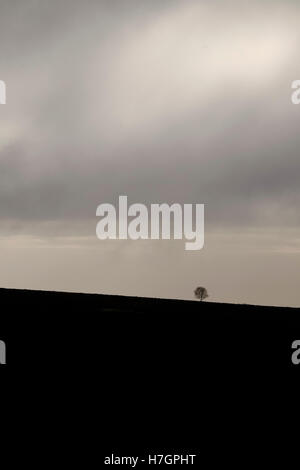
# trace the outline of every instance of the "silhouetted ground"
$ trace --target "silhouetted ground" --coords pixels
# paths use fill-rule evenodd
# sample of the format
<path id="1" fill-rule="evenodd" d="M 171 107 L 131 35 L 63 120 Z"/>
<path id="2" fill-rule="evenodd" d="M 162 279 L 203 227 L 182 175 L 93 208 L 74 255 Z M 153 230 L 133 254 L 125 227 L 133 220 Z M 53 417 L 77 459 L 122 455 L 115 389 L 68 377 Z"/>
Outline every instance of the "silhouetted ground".
<path id="1" fill-rule="evenodd" d="M 291 361 L 291 343 L 300 337 L 300 309 L 130 297 L 0 289 L 0 338 L 7 342 L 7 370 L 40 380 L 44 375 L 61 384 L 62 395 L 68 377 L 72 376 L 73 387 L 84 389 L 85 411 L 101 432 L 101 444 L 106 453 L 123 448 L 128 456 L 133 449 L 168 445 L 179 451 L 178 447 L 195 449 L 195 445 L 214 462 L 222 455 L 224 462 L 237 455 L 236 447 L 257 462 L 256 456 L 259 451 L 264 452 L 259 462 L 267 465 L 275 447 L 281 459 L 281 436 L 288 423 L 294 399 L 297 395 L 295 381 L 300 371 Z M 99 438 L 86 424 L 91 448 L 99 444 Z"/>

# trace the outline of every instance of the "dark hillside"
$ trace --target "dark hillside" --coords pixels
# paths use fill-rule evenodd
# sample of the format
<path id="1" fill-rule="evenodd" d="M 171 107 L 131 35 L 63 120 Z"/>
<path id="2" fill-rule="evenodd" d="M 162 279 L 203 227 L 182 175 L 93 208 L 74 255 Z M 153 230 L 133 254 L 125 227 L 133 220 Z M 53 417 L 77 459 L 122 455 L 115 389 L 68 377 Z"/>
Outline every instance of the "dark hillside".
<path id="1" fill-rule="evenodd" d="M 221 433 L 222 438 L 218 445 L 220 450 L 229 452 L 228 441 L 234 440 L 235 445 L 246 445 L 239 430 L 244 428 L 246 422 L 256 426 L 257 446 L 263 445 L 265 432 L 274 432 L 273 446 L 277 438 L 277 419 L 288 414 L 289 395 L 300 369 L 291 362 L 292 342 L 300 337 L 300 309 L 173 300 L 52 292 L 0 289 L 0 335 L 7 343 L 7 369 L 16 371 L 26 377 L 55 377 L 62 382 L 72 373 L 92 397 L 96 397 L 97 407 L 89 410 L 89 401 L 85 405 L 105 431 L 106 444 L 111 448 L 125 444 L 128 454 L 130 446 L 142 442 L 164 444 L 168 442 L 185 446 L 197 444 L 209 448 Z M 278 395 L 286 397 L 284 410 L 277 410 Z M 233 431 L 228 428 L 229 421 L 233 426 Z M 279 393 L 279 387 L 286 389 Z"/>
<path id="2" fill-rule="evenodd" d="M 184 357 L 190 349 L 195 355 L 189 359 L 194 361 L 204 343 L 204 356 L 210 362 L 216 353 L 216 365 L 224 362 L 231 350 L 235 357 L 234 364 L 241 357 L 247 357 L 251 354 L 251 366 L 269 368 L 275 362 L 285 370 L 290 368 L 290 340 L 300 332 L 300 309 L 176 300 L 88 294 L 5 289 L 0 289 L 1 312 L 0 317 L 2 332 L 12 339 L 27 336 L 33 343 L 52 339 L 57 355 L 64 337 L 67 342 L 82 341 L 83 350 L 78 360 L 86 355 L 91 346 L 97 349 L 102 347 L 106 344 L 109 349 L 116 351 L 124 344 L 127 352 L 132 348 L 137 351 L 156 350 L 160 348 L 175 357 L 184 351 Z M 43 358 L 34 354 L 31 358 L 31 365 Z M 280 348 L 280 355 L 275 359 L 271 359 Z M 63 353 L 60 358 L 60 362 L 64 362 L 65 357 Z M 8 351 L 13 361 L 13 350 Z M 221 350 L 220 345 L 224 343 L 226 347 Z M 16 359 L 16 365 L 21 362 Z M 97 359 L 94 355 L 90 359 Z"/>

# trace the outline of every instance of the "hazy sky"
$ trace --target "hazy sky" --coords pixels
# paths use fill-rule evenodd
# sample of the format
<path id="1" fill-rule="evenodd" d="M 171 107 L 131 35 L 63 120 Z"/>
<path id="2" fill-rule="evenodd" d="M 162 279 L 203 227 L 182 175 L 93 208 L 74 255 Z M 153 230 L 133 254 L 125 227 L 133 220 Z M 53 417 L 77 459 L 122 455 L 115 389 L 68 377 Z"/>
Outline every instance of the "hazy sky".
<path id="1" fill-rule="evenodd" d="M 300 306 L 300 154 L 300 106 L 291 104 L 291 82 L 300 78 L 300 3 L 293 0 L 268 1 L 132 0 L 0 0 L 0 78 L 7 84 L 7 105 L 0 105 L 0 285 L 4 287 L 47 289 L 183 298 L 192 298 L 196 285 L 208 287 L 210 300 Z M 103 202 L 116 203 L 120 194 L 128 195 L 129 203 L 205 203 L 205 248 L 198 252 L 186 252 L 182 241 L 99 241 L 96 237 L 96 207 Z"/>

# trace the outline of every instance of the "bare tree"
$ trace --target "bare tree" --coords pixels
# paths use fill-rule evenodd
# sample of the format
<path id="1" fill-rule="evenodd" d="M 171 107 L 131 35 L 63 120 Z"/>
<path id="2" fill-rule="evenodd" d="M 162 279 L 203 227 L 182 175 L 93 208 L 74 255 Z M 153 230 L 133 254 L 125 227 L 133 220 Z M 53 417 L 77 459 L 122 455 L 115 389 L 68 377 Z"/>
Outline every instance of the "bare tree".
<path id="1" fill-rule="evenodd" d="M 209 296 L 207 292 L 206 288 L 202 287 L 197 287 L 194 291 L 195 297 L 201 301 L 202 301 L 208 297 Z"/>

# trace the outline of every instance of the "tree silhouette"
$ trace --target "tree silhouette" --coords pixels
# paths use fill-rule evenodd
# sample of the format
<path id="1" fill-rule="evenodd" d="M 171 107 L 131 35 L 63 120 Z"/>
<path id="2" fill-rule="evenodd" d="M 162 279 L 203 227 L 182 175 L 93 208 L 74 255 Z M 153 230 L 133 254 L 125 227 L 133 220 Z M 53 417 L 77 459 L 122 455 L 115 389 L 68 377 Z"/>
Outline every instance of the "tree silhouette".
<path id="1" fill-rule="evenodd" d="M 197 287 L 194 291 L 195 297 L 201 301 L 202 301 L 208 297 L 209 296 L 205 287 Z"/>

